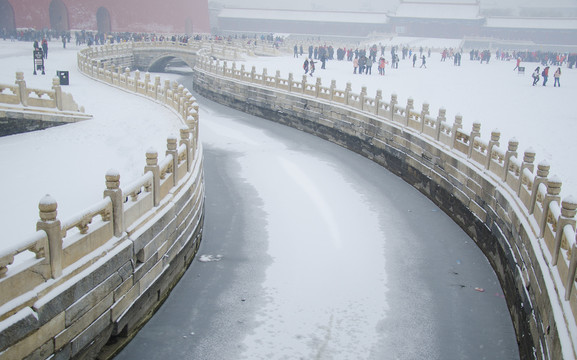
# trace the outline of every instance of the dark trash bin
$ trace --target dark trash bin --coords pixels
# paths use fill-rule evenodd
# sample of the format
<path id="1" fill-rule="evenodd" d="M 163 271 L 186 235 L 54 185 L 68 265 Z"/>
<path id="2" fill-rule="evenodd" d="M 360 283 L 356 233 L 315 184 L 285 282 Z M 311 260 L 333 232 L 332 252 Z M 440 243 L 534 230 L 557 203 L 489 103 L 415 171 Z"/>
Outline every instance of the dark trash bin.
<path id="1" fill-rule="evenodd" d="M 69 72 L 67 71 L 57 71 L 57 75 L 60 81 L 60 85 L 69 85 Z"/>

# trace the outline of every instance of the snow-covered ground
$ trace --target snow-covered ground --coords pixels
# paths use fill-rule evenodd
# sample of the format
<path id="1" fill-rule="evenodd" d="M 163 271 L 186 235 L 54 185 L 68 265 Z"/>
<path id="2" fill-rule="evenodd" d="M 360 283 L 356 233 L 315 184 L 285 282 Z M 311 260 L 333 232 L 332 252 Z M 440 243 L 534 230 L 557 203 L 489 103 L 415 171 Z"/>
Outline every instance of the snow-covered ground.
<path id="1" fill-rule="evenodd" d="M 426 68 L 421 68 L 419 59 L 414 69 L 409 59 L 401 60 L 398 69 L 393 69 L 387 64 L 385 76 L 379 76 L 376 63 L 372 68 L 372 75 L 354 75 L 352 61 L 327 61 L 326 70 L 321 70 L 321 63 L 317 62 L 314 77 L 307 80 L 314 83 L 316 77 L 321 77 L 323 86 L 329 86 L 332 80 L 336 80 L 337 88 L 344 90 L 347 82 L 351 83 L 353 92 L 360 93 L 362 86 L 366 86 L 368 95 L 374 98 L 378 89 L 382 90 L 383 99 L 390 102 L 391 94 L 397 94 L 399 103 L 404 106 L 409 98 L 413 98 L 415 109 L 419 112 L 423 103 L 430 103 L 430 116 L 437 117 L 439 108 L 446 108 L 447 122 L 451 124 L 457 114 L 463 115 L 463 130 L 471 132 L 473 122 L 481 122 L 482 139 L 489 140 L 491 131 L 498 129 L 501 133 L 501 147 L 506 149 L 509 139 L 516 138 L 519 142 L 518 152 L 521 159 L 525 150 L 532 148 L 536 153 L 536 164 L 546 159 L 551 166 L 551 175 L 558 174 L 563 181 L 562 196 L 577 195 L 577 168 L 572 163 L 573 156 L 577 155 L 577 144 L 572 138 L 577 132 L 577 112 L 569 105 L 576 99 L 575 92 L 577 85 L 577 70 L 562 66 L 561 87 L 553 87 L 553 74 L 557 67 L 551 65 L 549 79 L 546 86 L 542 87 L 542 77 L 538 86 L 533 87 L 531 75 L 535 67 L 542 65 L 535 63 L 521 63 L 525 68 L 525 75 L 513 70 L 516 65 L 514 61 L 497 61 L 494 53 L 489 64 L 469 60 L 468 49 L 465 49 L 460 66 L 454 66 L 453 61 L 449 59 L 442 63 L 440 53 L 432 53 L 426 64 Z M 305 54 L 296 60 L 291 54 L 283 57 L 247 59 L 245 65 L 247 72 L 255 65 L 257 73 L 261 73 L 265 67 L 269 75 L 281 70 L 281 77 L 286 78 L 291 71 L 297 80 L 303 75 L 302 65 L 309 44 L 305 42 L 303 46 Z M 420 46 L 433 48 L 456 47 L 459 43 L 454 40 L 399 38 L 375 40 L 375 44 L 386 44 L 385 57 L 390 62 L 390 45 L 409 44 L 417 53 Z"/>

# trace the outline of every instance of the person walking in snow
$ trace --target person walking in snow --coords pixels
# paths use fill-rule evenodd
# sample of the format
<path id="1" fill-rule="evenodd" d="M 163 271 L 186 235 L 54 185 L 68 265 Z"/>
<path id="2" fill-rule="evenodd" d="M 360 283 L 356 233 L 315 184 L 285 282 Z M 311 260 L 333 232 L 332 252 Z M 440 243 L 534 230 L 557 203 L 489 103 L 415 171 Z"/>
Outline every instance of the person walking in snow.
<path id="1" fill-rule="evenodd" d="M 305 70 L 305 76 L 308 73 L 309 69 L 309 63 L 308 59 L 309 58 L 305 59 L 303 66 L 304 72 Z"/>
<path id="2" fill-rule="evenodd" d="M 310 74 L 308 74 L 312 77 L 315 70 L 315 63 L 312 58 L 309 63 L 310 69 Z"/>
<path id="3" fill-rule="evenodd" d="M 427 68 L 426 65 L 426 57 L 423 55 L 421 59 L 422 61 L 420 68 L 424 68 L 423 67 Z"/>
<path id="4" fill-rule="evenodd" d="M 533 86 L 535 86 L 538 82 L 540 78 L 540 67 L 538 66 L 534 71 L 532 75 L 533 81 L 532 87 Z"/>
<path id="5" fill-rule="evenodd" d="M 358 65 L 358 57 L 355 57 L 353 61 L 354 72 L 352 73 L 356 74 L 357 73 Z"/>
<path id="6" fill-rule="evenodd" d="M 417 59 L 417 55 L 415 54 L 413 54 L 413 60 L 412 58 L 413 63 L 413 67 L 415 67 Z"/>
<path id="7" fill-rule="evenodd" d="M 46 38 L 43 38 L 42 42 L 41 44 L 44 55 L 44 58 L 47 59 L 48 49 L 48 44 Z"/>
<path id="8" fill-rule="evenodd" d="M 560 83 L 561 69 L 562 68 L 558 67 L 554 74 L 554 87 L 555 87 L 559 86 L 560 88 Z"/>
<path id="9" fill-rule="evenodd" d="M 363 74 L 364 70 L 365 72 L 365 68 L 367 61 L 367 59 L 365 55 L 361 55 L 358 62 L 359 70 L 359 74 Z"/>
<path id="10" fill-rule="evenodd" d="M 378 70 L 380 75 L 385 75 L 385 65 L 386 61 L 384 57 L 381 56 L 379 60 Z"/>
<path id="11" fill-rule="evenodd" d="M 521 58 L 519 57 L 517 57 L 515 69 L 514 67 L 514 71 L 518 69 L 519 69 L 520 64 L 521 62 Z"/>
<path id="12" fill-rule="evenodd" d="M 373 75 L 372 74 L 372 69 L 373 61 L 372 57 L 368 57 L 367 59 L 366 66 L 365 74 Z"/>
<path id="13" fill-rule="evenodd" d="M 542 74 L 541 74 L 543 77 L 543 84 L 541 85 L 546 86 L 548 79 L 549 66 L 546 66 L 543 70 Z"/>

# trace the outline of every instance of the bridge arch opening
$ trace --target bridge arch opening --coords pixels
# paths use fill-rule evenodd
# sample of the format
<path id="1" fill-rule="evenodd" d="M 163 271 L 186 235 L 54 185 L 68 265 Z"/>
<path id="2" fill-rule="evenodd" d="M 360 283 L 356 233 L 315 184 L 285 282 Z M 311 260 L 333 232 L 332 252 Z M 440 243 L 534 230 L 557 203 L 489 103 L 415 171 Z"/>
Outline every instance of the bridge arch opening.
<path id="1" fill-rule="evenodd" d="M 97 29 L 99 33 L 110 33 L 111 31 L 111 21 L 110 14 L 107 8 L 103 7 L 99 7 L 96 13 L 97 25 Z"/>
<path id="2" fill-rule="evenodd" d="M 60 32 L 64 32 L 69 30 L 68 11 L 65 5 L 62 0 L 52 0 L 49 6 L 49 11 L 50 23 L 51 29 Z"/>
<path id="3" fill-rule="evenodd" d="M 148 67 L 147 71 L 152 72 L 160 72 L 183 73 L 187 73 L 192 71 L 194 64 L 191 64 L 185 60 L 175 56 L 163 56 L 153 60 Z"/>
<path id="4" fill-rule="evenodd" d="M 15 18 L 14 11 L 12 6 L 8 0 L 0 0 L 0 31 L 4 31 L 9 32 L 16 30 L 15 23 Z"/>

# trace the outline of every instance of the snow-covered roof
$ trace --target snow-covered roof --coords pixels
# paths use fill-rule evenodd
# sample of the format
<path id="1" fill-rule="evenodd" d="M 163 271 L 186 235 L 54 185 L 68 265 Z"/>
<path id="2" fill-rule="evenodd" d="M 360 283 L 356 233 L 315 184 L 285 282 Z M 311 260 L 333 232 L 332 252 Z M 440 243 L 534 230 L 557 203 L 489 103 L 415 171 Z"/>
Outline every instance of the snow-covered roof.
<path id="1" fill-rule="evenodd" d="M 343 12 L 295 10 L 284 10 L 236 8 L 225 8 L 220 11 L 218 18 L 262 20 L 276 20 L 299 21 L 322 22 L 351 23 L 380 24 L 386 24 L 388 20 L 386 13 L 350 12 Z"/>
<path id="2" fill-rule="evenodd" d="M 390 15 L 391 17 L 404 18 L 416 18 L 439 19 L 454 19 L 477 20 L 482 18 L 480 15 L 480 8 L 478 3 L 473 1 L 451 2 L 439 2 L 423 0 L 413 1 L 402 2 L 398 7 L 395 13 Z"/>
<path id="3" fill-rule="evenodd" d="M 577 30 L 577 18 L 519 18 L 498 17 L 486 18 L 486 28 L 507 28 L 530 29 L 550 29 L 561 30 L 565 29 L 570 30 Z"/>

